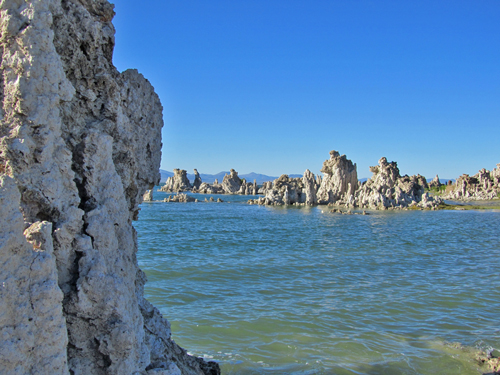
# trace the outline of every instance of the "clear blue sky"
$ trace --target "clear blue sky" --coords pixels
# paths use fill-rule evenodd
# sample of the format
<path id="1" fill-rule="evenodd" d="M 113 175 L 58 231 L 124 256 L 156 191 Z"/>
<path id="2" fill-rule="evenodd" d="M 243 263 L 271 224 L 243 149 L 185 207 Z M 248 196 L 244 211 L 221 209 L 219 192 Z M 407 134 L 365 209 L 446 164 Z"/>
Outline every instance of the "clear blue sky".
<path id="1" fill-rule="evenodd" d="M 391 161 L 397 161 L 402 174 L 422 174 L 431 179 L 437 173 L 443 178 L 455 178 L 463 173 L 474 174 L 482 167 L 493 169 L 500 159 L 500 0 L 445 1 L 247 0 L 164 0 L 147 1 L 115 0 L 116 46 L 113 60 L 118 69 L 137 68 L 154 86 L 164 106 L 162 170 L 197 168 L 201 173 L 215 173 L 233 168 L 242 173 L 256 172 L 272 175 L 302 173 L 307 169 L 317 173 L 333 148 L 357 163 L 359 177 L 371 177 L 368 167 L 384 155 Z"/>

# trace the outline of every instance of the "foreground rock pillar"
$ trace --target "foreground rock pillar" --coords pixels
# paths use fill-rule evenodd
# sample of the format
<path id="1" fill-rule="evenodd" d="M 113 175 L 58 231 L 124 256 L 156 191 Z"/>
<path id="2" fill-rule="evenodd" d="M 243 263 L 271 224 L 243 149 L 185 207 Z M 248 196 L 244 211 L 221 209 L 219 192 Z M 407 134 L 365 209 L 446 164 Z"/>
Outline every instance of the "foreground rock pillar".
<path id="1" fill-rule="evenodd" d="M 218 366 L 188 355 L 171 340 L 169 324 L 143 296 L 145 277 L 137 265 L 137 239 L 132 223 L 137 217 L 144 192 L 159 182 L 162 117 L 162 106 L 150 83 L 134 69 L 119 73 L 112 64 L 114 41 L 113 6 L 104 0 L 6 0 L 1 3 L 0 43 L 2 48 L 0 89 L 1 109 L 0 150 L 0 370 L 9 374 L 144 374 L 149 373 L 218 374 Z"/>

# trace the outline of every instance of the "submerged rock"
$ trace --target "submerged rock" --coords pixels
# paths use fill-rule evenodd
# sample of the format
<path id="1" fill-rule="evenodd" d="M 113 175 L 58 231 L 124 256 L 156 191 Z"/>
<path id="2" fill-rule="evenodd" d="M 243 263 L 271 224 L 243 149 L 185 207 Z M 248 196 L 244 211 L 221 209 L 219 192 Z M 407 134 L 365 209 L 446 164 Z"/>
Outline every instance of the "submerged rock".
<path id="1" fill-rule="evenodd" d="M 178 373 L 195 375 L 219 373 L 218 365 L 190 356 L 171 339 L 170 325 L 143 296 L 145 276 L 136 263 L 137 240 L 132 221 L 136 220 L 145 191 L 159 182 L 162 117 L 162 106 L 150 83 L 134 69 L 119 73 L 112 63 L 114 41 L 113 6 L 105 0 L 83 1 L 40 1 L 5 1 L 0 4 L 2 28 L 1 36 L 2 52 L 0 159 L 0 272 L 3 282 L 0 292 L 0 367 L 5 374 L 129 374 Z"/>

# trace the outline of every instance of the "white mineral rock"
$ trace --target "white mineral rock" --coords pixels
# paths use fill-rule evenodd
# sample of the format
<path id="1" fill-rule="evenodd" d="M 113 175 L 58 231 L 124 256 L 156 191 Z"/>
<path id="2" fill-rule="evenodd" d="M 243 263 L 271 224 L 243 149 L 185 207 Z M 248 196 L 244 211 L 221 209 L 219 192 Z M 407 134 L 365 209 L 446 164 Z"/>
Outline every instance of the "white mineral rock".
<path id="1" fill-rule="evenodd" d="M 174 176 L 168 178 L 165 184 L 160 189 L 160 191 L 167 192 L 182 192 L 191 190 L 192 188 L 188 178 L 187 177 L 187 170 L 174 169 Z"/>
<path id="2" fill-rule="evenodd" d="M 153 189 L 150 189 L 146 191 L 143 196 L 143 201 L 145 202 L 149 202 L 153 201 Z"/>
<path id="3" fill-rule="evenodd" d="M 475 175 L 471 177 L 469 175 L 465 174 L 461 176 L 457 179 L 453 189 L 445 196 L 446 199 L 455 200 L 484 200 L 497 199 L 500 193 L 500 164 L 497 164 L 497 168 L 493 169 L 491 172 L 483 168 Z"/>
<path id="4" fill-rule="evenodd" d="M 373 176 L 358 188 L 351 201 L 351 205 L 363 208 L 381 209 L 394 208 L 405 208 L 413 205 L 423 208 L 435 207 L 440 204 L 442 200 L 438 197 L 433 197 L 426 195 L 423 199 L 424 191 L 427 185 L 424 177 L 419 175 L 415 176 L 401 176 L 396 162 L 389 163 L 385 157 L 379 160 L 378 166 L 370 167 Z"/>
<path id="5" fill-rule="evenodd" d="M 324 175 L 320 183 L 320 186 L 317 193 L 317 200 L 319 204 L 339 203 L 338 201 L 344 203 L 356 190 L 358 186 L 358 182 L 356 166 L 352 161 L 347 159 L 345 155 L 340 156 L 340 154 L 334 150 L 330 152 L 330 159 L 324 162 L 321 171 Z"/>
<path id="6" fill-rule="evenodd" d="M 237 173 L 234 169 L 230 169 L 230 174 L 225 175 L 221 184 L 223 189 L 226 194 L 238 194 L 240 191 L 242 185 L 242 181 L 241 180 L 238 176 L 238 171 Z"/>
<path id="7" fill-rule="evenodd" d="M 7 374 L 145 374 L 156 369 L 175 370 L 173 364 L 184 374 L 218 374 L 218 365 L 189 356 L 171 340 L 169 324 L 143 296 L 145 277 L 136 264 L 137 238 L 132 223 L 137 217 L 144 193 L 158 183 L 161 145 L 162 106 L 150 83 L 134 69 L 119 73 L 112 63 L 114 41 L 113 6 L 106 1 L 11 0 L 0 3 L 2 51 L 0 158 L 0 372 Z"/>

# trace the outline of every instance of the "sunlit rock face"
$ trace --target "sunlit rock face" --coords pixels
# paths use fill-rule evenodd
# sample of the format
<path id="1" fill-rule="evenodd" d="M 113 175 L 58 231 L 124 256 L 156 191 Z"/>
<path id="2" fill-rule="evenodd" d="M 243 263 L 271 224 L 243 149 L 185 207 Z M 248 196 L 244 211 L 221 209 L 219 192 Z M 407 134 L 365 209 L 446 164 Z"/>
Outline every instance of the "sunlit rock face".
<path id="1" fill-rule="evenodd" d="M 231 169 L 229 174 L 225 175 L 221 184 L 222 190 L 223 188 L 224 193 L 229 194 L 238 194 L 240 191 L 242 185 L 242 181 L 239 177 L 237 172 L 233 169 Z"/>
<path id="2" fill-rule="evenodd" d="M 174 175 L 168 178 L 164 186 L 162 186 L 160 190 L 166 192 L 178 192 L 191 191 L 192 187 L 188 178 L 187 177 L 187 170 L 174 169 Z"/>
<path id="3" fill-rule="evenodd" d="M 330 153 L 330 159 L 325 161 L 321 170 L 323 177 L 317 193 L 317 200 L 319 204 L 340 203 L 346 203 L 349 197 L 354 194 L 358 186 L 358 181 L 356 165 L 344 155 L 341 156 L 337 151 L 333 150 Z"/>
<path id="4" fill-rule="evenodd" d="M 396 162 L 388 162 L 384 156 L 379 161 L 377 166 L 370 167 L 373 176 L 360 186 L 349 203 L 356 207 L 377 209 L 398 208 L 405 208 L 412 206 L 423 208 L 430 208 L 437 207 L 441 202 L 440 197 L 430 197 L 424 190 L 428 187 L 424 177 L 419 175 L 413 176 L 401 176 Z"/>
<path id="5" fill-rule="evenodd" d="M 132 223 L 137 217 L 144 193 L 158 183 L 161 144 L 162 106 L 151 84 L 134 69 L 119 73 L 112 64 L 114 41 L 113 6 L 104 0 L 41 0 L 37 1 L 7 0 L 1 3 L 1 36 L 2 56 L 0 152 L 0 276 L 0 369 L 7 374 L 120 374 L 173 373 L 193 374 L 218 373 L 218 366 L 189 356 L 171 340 L 169 324 L 143 296 L 145 277 L 136 264 L 137 240 Z"/>
<path id="6" fill-rule="evenodd" d="M 498 198 L 500 193 L 500 163 L 491 172 L 483 168 L 478 173 L 471 177 L 469 175 L 465 174 L 459 177 L 456 181 L 452 190 L 448 192 L 445 198 L 453 200 L 489 200 Z"/>

